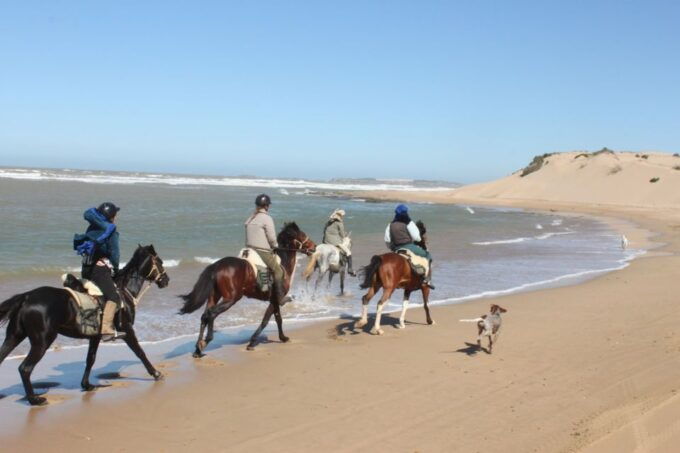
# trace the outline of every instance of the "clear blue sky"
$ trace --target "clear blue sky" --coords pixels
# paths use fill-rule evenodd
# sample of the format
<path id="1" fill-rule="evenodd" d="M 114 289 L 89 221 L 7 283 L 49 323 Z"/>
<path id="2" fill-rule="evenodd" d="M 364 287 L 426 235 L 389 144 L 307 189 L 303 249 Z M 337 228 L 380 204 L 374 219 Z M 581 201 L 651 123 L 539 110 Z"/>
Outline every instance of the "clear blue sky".
<path id="1" fill-rule="evenodd" d="M 570 1 L 408 1 L 304 1 L 157 1 L 3 1 L 0 10 L 0 165 L 42 166 L 328 178 L 339 176 L 411 177 L 472 182 L 503 176 L 526 164 L 532 156 L 543 152 L 607 148 L 680 152 L 680 1 Z"/>

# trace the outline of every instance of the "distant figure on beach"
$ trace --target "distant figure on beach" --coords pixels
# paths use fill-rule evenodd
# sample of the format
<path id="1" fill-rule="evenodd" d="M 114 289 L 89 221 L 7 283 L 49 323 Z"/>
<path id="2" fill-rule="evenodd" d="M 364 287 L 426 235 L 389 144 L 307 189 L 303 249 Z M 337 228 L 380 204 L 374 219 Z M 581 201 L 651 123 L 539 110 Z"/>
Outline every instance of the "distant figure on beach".
<path id="1" fill-rule="evenodd" d="M 284 277 L 284 271 L 280 264 L 277 260 L 274 251 L 278 246 L 277 237 L 273 219 L 268 213 L 271 203 L 270 197 L 266 194 L 261 194 L 256 197 L 255 203 L 256 208 L 252 215 L 245 222 L 246 247 L 251 248 L 258 254 L 267 267 L 273 274 L 273 285 L 274 297 L 279 305 L 283 305 L 291 300 L 285 293 L 283 281 Z"/>
<path id="2" fill-rule="evenodd" d="M 384 239 L 387 246 L 390 250 L 395 251 L 402 249 L 407 249 L 416 255 L 427 259 L 429 263 L 429 268 L 427 274 L 424 278 L 424 283 L 433 290 L 435 288 L 431 282 L 432 266 L 432 259 L 429 252 L 415 243 L 423 241 L 422 240 L 418 226 L 411 219 L 408 213 L 408 207 L 403 204 L 399 204 L 395 209 L 395 216 L 393 220 L 387 227 L 385 231 Z"/>
<path id="3" fill-rule="evenodd" d="M 323 239 L 323 243 L 332 245 L 338 248 L 346 261 L 348 266 L 348 274 L 352 276 L 357 276 L 353 268 L 351 252 L 350 248 L 347 245 L 347 238 L 350 236 L 345 232 L 344 221 L 345 211 L 341 209 L 336 209 L 330 216 L 324 228 Z"/>
<path id="4" fill-rule="evenodd" d="M 621 247 L 624 251 L 628 246 L 628 244 L 629 242 L 624 233 L 621 237 Z"/>
<path id="5" fill-rule="evenodd" d="M 89 224 L 85 234 L 79 234 L 74 237 L 74 249 L 83 257 L 81 273 L 83 278 L 94 282 L 102 292 L 106 301 L 103 313 L 101 328 L 102 341 L 112 341 L 124 337 L 125 333 L 117 333 L 114 324 L 114 317 L 121 303 L 120 297 L 113 279 L 114 275 L 118 273 L 120 256 L 119 245 L 119 234 L 115 224 L 117 213 L 121 209 L 111 202 L 106 202 L 95 208 L 91 208 L 85 211 L 84 218 Z"/>

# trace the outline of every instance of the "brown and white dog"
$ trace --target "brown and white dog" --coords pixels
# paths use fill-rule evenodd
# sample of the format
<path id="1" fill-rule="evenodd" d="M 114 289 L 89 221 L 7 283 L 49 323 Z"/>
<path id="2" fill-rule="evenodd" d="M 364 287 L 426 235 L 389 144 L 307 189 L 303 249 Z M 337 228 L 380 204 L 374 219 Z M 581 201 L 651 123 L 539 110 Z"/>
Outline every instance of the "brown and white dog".
<path id="1" fill-rule="evenodd" d="M 491 353 L 494 342 L 496 342 L 498 337 L 500 328 L 502 324 L 501 313 L 507 312 L 507 310 L 493 303 L 490 308 L 490 313 L 474 319 L 461 319 L 460 322 L 476 322 L 478 327 L 478 335 L 477 344 L 481 349 L 481 343 L 482 337 L 487 336 L 489 339 L 488 353 Z"/>

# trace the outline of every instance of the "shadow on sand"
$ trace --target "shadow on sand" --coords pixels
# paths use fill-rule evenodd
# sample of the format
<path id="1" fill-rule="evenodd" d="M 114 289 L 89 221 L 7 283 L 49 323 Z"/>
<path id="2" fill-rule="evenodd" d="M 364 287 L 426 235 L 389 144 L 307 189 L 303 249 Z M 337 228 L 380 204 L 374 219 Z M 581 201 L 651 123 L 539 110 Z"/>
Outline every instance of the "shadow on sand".
<path id="1" fill-rule="evenodd" d="M 482 351 L 488 354 L 489 354 L 489 352 L 486 348 L 478 346 L 476 343 L 473 343 L 465 342 L 466 347 L 465 348 L 461 348 L 455 351 L 456 352 L 460 353 L 464 353 L 469 356 L 473 356 L 477 355 L 480 351 Z"/>

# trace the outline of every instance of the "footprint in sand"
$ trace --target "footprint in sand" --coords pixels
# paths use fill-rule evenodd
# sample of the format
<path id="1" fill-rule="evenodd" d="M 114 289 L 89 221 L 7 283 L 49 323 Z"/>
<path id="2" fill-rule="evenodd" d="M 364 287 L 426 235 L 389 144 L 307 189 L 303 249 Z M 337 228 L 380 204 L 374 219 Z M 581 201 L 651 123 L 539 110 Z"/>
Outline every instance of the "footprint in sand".
<path id="1" fill-rule="evenodd" d="M 221 367 L 226 365 L 226 363 L 209 357 L 202 357 L 204 358 L 196 359 L 194 362 L 200 366 L 209 367 Z"/>

